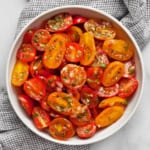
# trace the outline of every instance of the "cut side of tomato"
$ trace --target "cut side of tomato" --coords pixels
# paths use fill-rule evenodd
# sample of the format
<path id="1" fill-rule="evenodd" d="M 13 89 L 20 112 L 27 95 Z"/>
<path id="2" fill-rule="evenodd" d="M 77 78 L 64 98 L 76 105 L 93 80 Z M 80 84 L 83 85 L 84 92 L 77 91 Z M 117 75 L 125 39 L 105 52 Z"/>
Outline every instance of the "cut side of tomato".
<path id="1" fill-rule="evenodd" d="M 103 76 L 103 70 L 99 67 L 89 67 L 86 72 L 87 72 L 87 82 L 88 84 L 91 88 L 96 89 L 100 87 L 102 78 Z"/>
<path id="2" fill-rule="evenodd" d="M 114 96 L 118 94 L 119 90 L 119 85 L 117 84 L 113 85 L 115 86 L 107 87 L 102 86 L 98 89 L 97 93 L 99 97 L 103 97 L 106 98 Z"/>
<path id="3" fill-rule="evenodd" d="M 138 86 L 138 81 L 134 78 L 125 78 L 121 80 L 120 79 L 119 86 L 119 91 L 118 96 L 123 97 L 121 98 L 126 98 L 133 95 L 136 90 Z"/>
<path id="4" fill-rule="evenodd" d="M 45 26 L 45 29 L 49 31 L 50 32 L 62 32 L 66 30 L 72 25 L 73 25 L 73 20 L 71 15 L 67 13 L 61 13 L 63 14 L 59 14 L 55 16 L 48 20 Z"/>
<path id="5" fill-rule="evenodd" d="M 46 88 L 45 84 L 40 78 L 36 77 L 35 78 L 31 78 L 26 81 L 25 80 L 24 86 L 25 87 L 23 87 L 26 94 L 33 99 L 39 101 L 43 99 L 46 95 Z"/>
<path id="6" fill-rule="evenodd" d="M 65 66 L 61 71 L 61 79 L 64 85 L 69 88 L 73 89 L 77 89 L 83 86 L 86 81 L 86 73 L 84 69 L 84 68 L 74 64 L 69 64 Z"/>
<path id="7" fill-rule="evenodd" d="M 71 42 L 67 44 L 66 47 L 65 57 L 67 61 L 72 62 L 76 63 L 74 62 L 80 62 L 83 57 L 84 53 L 83 51 L 84 51 L 82 47 L 78 44 L 74 42 Z"/>
<path id="8" fill-rule="evenodd" d="M 27 31 L 24 35 L 23 39 L 23 43 L 31 43 L 33 35 L 34 34 L 36 30 L 35 29 L 31 29 Z"/>
<path id="9" fill-rule="evenodd" d="M 22 44 L 20 48 L 18 49 L 17 54 L 17 58 L 23 62 L 28 63 L 26 62 L 31 62 L 35 59 L 36 53 L 36 49 L 30 44 Z"/>
<path id="10" fill-rule="evenodd" d="M 77 134 L 80 138 L 88 138 L 92 137 L 95 133 L 96 132 L 96 128 L 97 128 L 95 124 L 88 124 L 82 127 L 78 127 L 76 130 Z"/>
<path id="11" fill-rule="evenodd" d="M 22 94 L 21 93 L 18 97 L 19 101 L 20 101 L 21 105 L 27 113 L 29 115 L 33 114 L 32 113 L 33 107 L 33 103 L 31 99 L 26 95 Z"/>
<path id="12" fill-rule="evenodd" d="M 44 29 L 41 29 L 37 30 L 34 34 L 32 38 L 32 44 L 37 50 L 41 51 L 45 51 L 47 43 L 49 42 L 51 36 L 50 35 L 48 31 Z"/>
<path id="13" fill-rule="evenodd" d="M 40 107 L 34 107 L 32 113 L 33 123 L 34 121 L 35 126 L 39 129 L 43 129 L 48 127 L 50 123 L 50 118 L 47 112 L 45 111 Z"/>
<path id="14" fill-rule="evenodd" d="M 48 97 L 48 93 L 40 102 L 41 107 L 45 110 L 45 111 L 50 112 L 51 110 L 47 102 Z"/>
<path id="15" fill-rule="evenodd" d="M 56 139 L 62 140 L 66 140 L 72 137 L 75 133 L 75 132 L 74 128 L 72 124 L 68 119 L 64 118 L 55 118 L 57 119 L 53 119 L 50 124 L 49 129 L 50 135 Z"/>

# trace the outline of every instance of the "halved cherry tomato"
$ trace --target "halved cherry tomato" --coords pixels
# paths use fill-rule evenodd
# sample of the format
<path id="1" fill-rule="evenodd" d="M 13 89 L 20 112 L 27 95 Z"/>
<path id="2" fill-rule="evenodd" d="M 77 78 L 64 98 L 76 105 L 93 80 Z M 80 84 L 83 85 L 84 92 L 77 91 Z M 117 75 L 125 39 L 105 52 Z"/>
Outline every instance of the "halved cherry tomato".
<path id="1" fill-rule="evenodd" d="M 136 77 L 135 76 L 136 73 L 135 70 L 136 72 L 135 63 L 133 59 L 131 60 L 130 60 L 124 63 L 125 68 L 125 72 L 123 76 L 123 77 L 128 78 Z"/>
<path id="2" fill-rule="evenodd" d="M 86 72 L 87 72 L 87 82 L 90 87 L 94 89 L 98 89 L 96 88 L 100 87 L 103 74 L 103 70 L 99 67 L 89 67 Z"/>
<path id="3" fill-rule="evenodd" d="M 102 128 L 110 125 L 115 122 L 123 115 L 124 111 L 125 108 L 122 106 L 111 106 L 113 107 L 109 107 L 105 109 L 95 118 L 95 122 L 98 128 Z"/>
<path id="4" fill-rule="evenodd" d="M 38 29 L 40 30 L 37 30 L 34 34 L 32 38 L 32 44 L 37 50 L 41 51 L 45 51 L 47 43 L 49 42 L 51 36 L 50 35 L 48 31 L 43 29 Z"/>
<path id="5" fill-rule="evenodd" d="M 91 111 L 92 118 L 96 118 L 98 116 L 99 112 L 100 111 L 98 107 L 94 107 L 90 108 L 90 113 Z"/>
<path id="6" fill-rule="evenodd" d="M 40 102 L 42 108 L 46 111 L 50 112 L 51 110 L 47 102 L 48 97 L 48 93 Z"/>
<path id="7" fill-rule="evenodd" d="M 73 89 L 77 89 L 83 86 L 86 81 L 86 73 L 84 69 L 84 68 L 74 64 L 69 64 L 67 65 L 62 69 L 60 73 L 61 73 L 61 79 L 64 85 L 69 88 Z"/>
<path id="8" fill-rule="evenodd" d="M 47 68 L 51 69 L 55 69 L 59 67 L 62 61 L 65 54 L 66 48 L 66 40 L 64 36 L 60 34 L 54 34 L 51 38 L 49 42 L 46 47 L 46 50 L 43 56 L 43 63 Z"/>
<path id="9" fill-rule="evenodd" d="M 59 76 L 54 75 L 50 75 L 46 80 L 47 90 L 48 92 L 61 91 L 62 91 L 63 87 L 63 84 L 62 84 L 60 79 Z"/>
<path id="10" fill-rule="evenodd" d="M 47 112 L 40 107 L 34 107 L 32 112 L 32 116 L 35 126 L 39 129 L 43 129 L 49 126 L 50 122 L 50 118 Z"/>
<path id="11" fill-rule="evenodd" d="M 99 108 L 103 108 L 110 107 L 116 105 L 114 106 L 118 105 L 122 105 L 126 106 L 128 102 L 127 101 L 127 100 L 118 96 L 115 96 L 110 98 L 104 99 L 100 102 L 98 106 Z"/>
<path id="12" fill-rule="evenodd" d="M 71 39 L 72 42 L 79 42 L 80 41 L 80 37 L 81 37 L 83 33 L 81 29 L 79 27 L 75 26 L 71 26 L 67 31 L 67 33 Z"/>
<path id="13" fill-rule="evenodd" d="M 51 108 L 55 111 L 60 113 L 61 114 L 66 115 L 70 115 L 72 111 L 73 108 L 78 106 L 79 104 L 78 100 L 75 99 L 75 98 L 68 94 L 63 92 L 55 92 L 51 93 L 48 97 L 48 101 L 47 102 L 50 107 Z"/>
<path id="14" fill-rule="evenodd" d="M 66 92 L 75 98 L 79 101 L 80 97 L 80 94 L 78 90 L 76 89 L 72 89 L 68 88 L 67 90 L 68 91 Z"/>
<path id="15" fill-rule="evenodd" d="M 138 86 L 138 81 L 134 78 L 129 79 L 131 78 L 125 78 L 121 80 L 120 79 L 119 86 L 119 91 L 118 95 L 123 98 L 129 97 L 129 96 L 133 95 L 133 94 L 136 90 Z"/>
<path id="16" fill-rule="evenodd" d="M 81 127 L 77 127 L 76 131 L 78 136 L 81 138 L 89 138 L 93 136 L 95 134 L 96 130 L 96 125 L 91 123 L 92 124 L 88 124 L 86 125 Z"/>
<path id="17" fill-rule="evenodd" d="M 84 53 L 82 52 L 84 51 L 82 47 L 78 44 L 74 42 L 71 42 L 67 44 L 66 47 L 65 57 L 67 61 L 68 60 L 70 62 L 80 62 L 83 57 Z"/>
<path id="18" fill-rule="evenodd" d="M 72 41 L 70 36 L 68 34 L 64 33 L 60 33 L 63 37 L 64 35 L 65 41 L 66 39 L 66 44 Z"/>
<path id="19" fill-rule="evenodd" d="M 53 119 L 50 124 L 49 129 L 50 135 L 56 139 L 62 140 L 66 140 L 72 137 L 75 133 L 75 132 L 74 128 L 72 124 L 68 119 L 64 118 L 55 118 L 57 119 Z"/>
<path id="20" fill-rule="evenodd" d="M 18 49 L 17 54 L 17 58 L 23 62 L 31 62 L 35 59 L 36 53 L 36 49 L 30 44 L 22 44 L 20 48 Z"/>
<path id="21" fill-rule="evenodd" d="M 97 94 L 97 93 L 90 88 L 86 87 L 83 87 L 81 90 L 81 99 L 82 103 L 86 105 L 90 108 L 96 107 L 98 105 L 99 101 Z"/>
<path id="22" fill-rule="evenodd" d="M 91 32 L 94 36 L 96 39 L 103 40 L 113 39 L 116 35 L 116 33 L 109 22 L 108 21 L 100 20 L 90 19 L 84 23 L 84 27 L 87 32 Z"/>
<path id="23" fill-rule="evenodd" d="M 19 94 L 18 98 L 21 104 L 21 105 L 27 113 L 29 115 L 33 114 L 32 113 L 33 107 L 33 102 L 32 101 L 28 96 L 23 94 Z"/>
<path id="24" fill-rule="evenodd" d="M 60 114 L 57 112 L 51 109 L 49 113 L 50 117 L 54 119 L 55 118 L 65 117 L 63 116 L 65 115 Z"/>
<path id="25" fill-rule="evenodd" d="M 25 80 L 24 86 L 24 88 L 23 86 L 25 92 L 27 95 L 35 100 L 39 101 L 43 99 L 46 95 L 46 87 L 44 83 L 40 78 L 36 77 L 30 79 L 26 81 Z"/>
<path id="26" fill-rule="evenodd" d="M 36 30 L 35 29 L 31 29 L 27 31 L 24 35 L 23 39 L 23 43 L 31 43 L 32 37 Z"/>
<path id="27" fill-rule="evenodd" d="M 86 33 L 83 33 L 80 39 L 80 45 L 83 47 L 84 51 L 84 55 L 81 61 L 80 62 L 81 64 L 86 66 L 91 64 L 93 62 L 96 55 L 96 51 L 94 38 L 92 34 L 88 32 L 84 32 Z"/>
<path id="28" fill-rule="evenodd" d="M 83 126 L 89 124 L 91 121 L 91 117 L 92 119 L 91 114 L 91 113 L 88 107 L 85 105 L 81 106 L 83 105 L 79 105 L 79 106 L 75 108 L 70 117 L 70 120 L 74 125 L 79 126 Z"/>
<path id="29" fill-rule="evenodd" d="M 87 20 L 85 17 L 81 16 L 74 16 L 73 19 L 73 24 L 81 24 L 86 22 Z"/>
<path id="30" fill-rule="evenodd" d="M 102 80 L 102 84 L 107 87 L 111 86 L 117 83 L 122 77 L 124 73 L 124 64 L 119 61 L 114 61 L 110 63 L 104 71 Z"/>
<path id="31" fill-rule="evenodd" d="M 70 14 L 66 13 L 62 13 L 60 14 L 59 14 L 55 16 L 48 20 L 45 26 L 45 30 L 46 29 L 50 32 L 60 32 L 64 31 L 70 27 L 73 23 L 72 16 Z"/>
<path id="32" fill-rule="evenodd" d="M 114 96 L 118 94 L 119 90 L 119 86 L 120 85 L 116 84 L 113 86 L 109 87 L 105 87 L 101 86 L 98 90 L 97 93 L 99 97 L 103 97 L 106 98 Z"/>
<path id="33" fill-rule="evenodd" d="M 116 60 L 122 61 L 126 61 L 132 58 L 133 56 L 133 50 L 129 43 L 128 43 L 125 41 L 123 40 L 113 39 L 111 40 L 105 40 L 103 45 L 103 49 L 105 53 L 106 52 L 108 56 Z"/>
<path id="34" fill-rule="evenodd" d="M 15 86 L 19 86 L 23 85 L 26 80 L 27 80 L 29 73 L 29 67 L 27 63 L 24 63 L 19 60 L 17 60 L 13 69 L 11 79 L 11 83 Z"/>

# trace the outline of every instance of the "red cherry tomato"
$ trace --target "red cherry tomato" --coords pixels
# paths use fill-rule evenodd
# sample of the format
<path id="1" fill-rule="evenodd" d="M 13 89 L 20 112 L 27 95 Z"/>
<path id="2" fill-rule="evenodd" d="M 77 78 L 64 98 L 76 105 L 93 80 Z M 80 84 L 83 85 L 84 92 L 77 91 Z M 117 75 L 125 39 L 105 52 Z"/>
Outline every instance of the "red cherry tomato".
<path id="1" fill-rule="evenodd" d="M 38 29 L 40 30 L 37 30 L 34 34 L 32 38 L 32 44 L 37 50 L 41 51 L 45 51 L 46 46 L 50 39 L 50 35 L 48 31 L 43 29 Z"/>
<path id="2" fill-rule="evenodd" d="M 24 108 L 28 115 L 31 115 L 32 113 L 33 107 L 33 103 L 31 99 L 26 95 L 22 94 L 21 93 L 18 97 L 18 98 L 20 102 L 22 107 Z"/>
<path id="3" fill-rule="evenodd" d="M 46 87 L 44 83 L 40 78 L 36 77 L 34 78 L 32 78 L 26 81 L 25 80 L 24 86 L 24 88 L 23 86 L 25 92 L 27 95 L 35 100 L 39 101 L 45 97 L 46 93 Z"/>
<path id="4" fill-rule="evenodd" d="M 98 89 L 96 88 L 100 87 L 103 74 L 103 70 L 99 67 L 89 67 L 87 70 L 87 82 L 90 87 L 94 89 Z"/>
<path id="5" fill-rule="evenodd" d="M 62 140 L 66 140 L 72 137 L 75 133 L 75 131 L 71 122 L 65 118 L 55 118 L 57 119 L 53 119 L 50 124 L 49 129 L 49 131 L 52 137 L 54 137 L 56 139 Z"/>
<path id="6" fill-rule="evenodd" d="M 99 101 L 98 97 L 96 92 L 90 88 L 86 87 L 83 87 L 81 90 L 81 99 L 82 103 L 86 105 L 90 108 L 96 107 L 98 105 Z"/>
<path id="7" fill-rule="evenodd" d="M 49 126 L 50 122 L 50 118 L 47 112 L 40 107 L 34 107 L 32 112 L 32 116 L 35 126 L 39 129 L 43 129 Z"/>
<path id="8" fill-rule="evenodd" d="M 17 54 L 17 58 L 23 62 L 28 63 L 26 62 L 31 62 L 35 59 L 36 53 L 36 49 L 30 44 L 22 44 L 20 48 L 18 49 Z"/>
<path id="9" fill-rule="evenodd" d="M 41 106 L 45 111 L 50 112 L 51 110 L 47 102 L 48 95 L 46 95 L 40 102 Z"/>
<path id="10" fill-rule="evenodd" d="M 74 125 L 79 126 L 83 126 L 89 124 L 91 121 L 91 113 L 89 109 L 86 105 L 82 106 L 83 105 L 76 107 L 76 108 L 72 114 L 70 118 L 71 121 Z"/>
<path id="11" fill-rule="evenodd" d="M 134 78 L 129 79 L 131 78 L 125 78 L 121 80 L 120 79 L 119 86 L 119 91 L 118 96 L 123 97 L 121 98 L 126 98 L 133 95 L 133 94 L 136 90 L 138 86 L 138 81 Z"/>
<path id="12" fill-rule="evenodd" d="M 68 29 L 73 23 L 72 17 L 71 15 L 66 13 L 61 13 L 63 14 L 59 14 L 48 20 L 45 26 L 45 29 L 49 31 L 50 32 L 62 32 Z"/>
<path id="13" fill-rule="evenodd" d="M 86 22 L 87 20 L 85 17 L 81 16 L 74 16 L 73 19 L 73 24 L 81 24 Z"/>
<path id="14" fill-rule="evenodd" d="M 80 94 L 78 90 L 74 89 L 69 89 L 68 87 L 67 91 L 68 93 L 79 101 L 80 97 Z"/>
<path id="15" fill-rule="evenodd" d="M 94 124 L 87 124 L 87 125 L 80 127 L 79 126 L 76 130 L 77 134 L 80 138 L 89 138 L 93 136 L 96 132 L 96 125 Z"/>
<path id="16" fill-rule="evenodd" d="M 31 29 L 29 30 L 24 34 L 23 43 L 31 43 L 32 37 L 35 32 L 35 29 Z"/>
<path id="17" fill-rule="evenodd" d="M 108 87 L 104 87 L 102 86 L 99 88 L 97 93 L 99 97 L 103 97 L 106 98 L 114 96 L 118 94 L 119 89 L 119 85 L 117 84 L 113 85 L 115 86 Z"/>
<path id="18" fill-rule="evenodd" d="M 82 52 L 84 51 L 82 47 L 78 44 L 74 42 L 71 42 L 67 44 L 66 47 L 65 57 L 67 61 L 68 60 L 70 62 L 80 62 L 80 61 L 82 58 L 84 53 Z"/>
<path id="19" fill-rule="evenodd" d="M 86 73 L 84 69 L 84 68 L 74 64 L 69 64 L 65 66 L 61 71 L 61 79 L 64 85 L 69 88 L 73 89 L 77 89 L 83 86 L 86 81 Z"/>

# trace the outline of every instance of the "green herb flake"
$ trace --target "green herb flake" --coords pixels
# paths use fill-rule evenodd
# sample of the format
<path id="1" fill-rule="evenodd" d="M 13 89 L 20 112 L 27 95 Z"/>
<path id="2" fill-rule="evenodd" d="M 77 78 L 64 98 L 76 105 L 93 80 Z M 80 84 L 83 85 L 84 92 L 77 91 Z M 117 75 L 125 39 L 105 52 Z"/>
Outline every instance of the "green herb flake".
<path id="1" fill-rule="evenodd" d="M 35 113 L 31 116 L 34 118 L 38 117 L 38 113 Z"/>
<path id="2" fill-rule="evenodd" d="M 101 68 L 105 69 L 106 68 L 106 64 L 101 63 L 100 66 Z"/>

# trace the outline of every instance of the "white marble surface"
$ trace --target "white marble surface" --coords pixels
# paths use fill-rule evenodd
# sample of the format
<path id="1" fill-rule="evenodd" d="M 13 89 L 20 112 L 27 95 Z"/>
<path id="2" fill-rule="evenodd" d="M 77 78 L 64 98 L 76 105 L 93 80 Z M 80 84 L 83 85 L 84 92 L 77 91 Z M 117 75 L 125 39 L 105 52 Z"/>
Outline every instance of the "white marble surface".
<path id="1" fill-rule="evenodd" d="M 150 96 L 150 40 L 149 42 L 145 48 L 144 48 L 142 53 L 144 60 L 146 75 L 144 90 L 144 91 L 140 104 L 131 120 L 119 131 L 115 134 L 101 142 L 94 144 L 90 145 L 90 150 L 144 150 L 150 150 Z M 1 0 L 0 3 L 0 16 L 1 20 L 0 27 L 0 77 L 0 87 L 5 86 L 5 79 L 6 63 L 9 51 L 14 38 L 16 28 L 17 24 L 17 20 L 21 11 L 27 2 L 26 0 Z"/>

